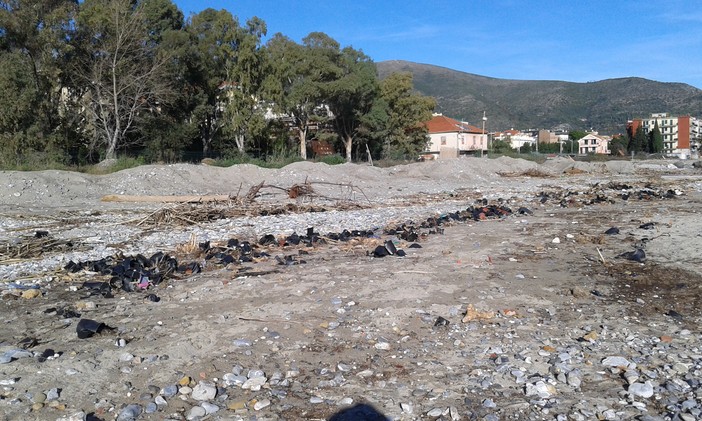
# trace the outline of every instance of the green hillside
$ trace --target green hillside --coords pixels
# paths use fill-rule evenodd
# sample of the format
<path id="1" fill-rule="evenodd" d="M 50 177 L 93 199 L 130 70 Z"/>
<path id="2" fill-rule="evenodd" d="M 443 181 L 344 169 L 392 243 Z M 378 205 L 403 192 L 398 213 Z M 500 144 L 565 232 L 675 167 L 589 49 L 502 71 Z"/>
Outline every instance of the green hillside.
<path id="1" fill-rule="evenodd" d="M 635 77 L 611 79 L 596 82 L 580 83 L 557 81 L 537 81 L 498 79 L 462 72 L 436 66 L 403 61 L 384 61 L 376 64 L 381 78 L 393 72 L 404 71 L 414 74 L 415 88 L 423 94 L 435 97 L 438 103 L 437 112 L 475 124 L 480 122 L 484 110 L 487 114 L 489 131 L 511 129 L 554 129 L 560 126 L 575 130 L 596 130 L 603 134 L 623 133 L 628 119 L 646 116 L 654 112 L 669 112 L 676 115 L 702 116 L 702 90 L 683 83 L 664 83 Z"/>

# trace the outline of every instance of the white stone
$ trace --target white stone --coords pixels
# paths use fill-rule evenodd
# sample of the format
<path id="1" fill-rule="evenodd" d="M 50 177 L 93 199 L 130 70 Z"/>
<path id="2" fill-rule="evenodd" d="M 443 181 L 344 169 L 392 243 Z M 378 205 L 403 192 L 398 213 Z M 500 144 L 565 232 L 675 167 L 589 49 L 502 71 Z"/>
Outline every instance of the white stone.
<path id="1" fill-rule="evenodd" d="M 242 385 L 242 389 L 246 389 L 254 391 L 259 391 L 264 384 L 265 384 L 267 380 L 266 377 L 253 377 L 251 378 L 246 380 Z"/>
<path id="2" fill-rule="evenodd" d="M 269 399 L 262 399 L 264 400 L 257 401 L 254 405 L 254 410 L 256 410 L 257 411 L 267 407 L 270 406 L 271 402 Z"/>
<path id="3" fill-rule="evenodd" d="M 193 389 L 191 396 L 194 399 L 200 401 L 205 401 L 214 399 L 216 395 L 217 389 L 215 385 L 209 382 L 200 381 Z"/>
<path id="4" fill-rule="evenodd" d="M 649 398 L 653 396 L 654 392 L 653 387 L 649 380 L 644 383 L 634 383 L 629 386 L 628 391 L 631 395 L 645 398 Z"/>
<path id="5" fill-rule="evenodd" d="M 626 358 L 618 356 L 610 356 L 602 360 L 602 364 L 605 366 L 612 367 L 629 367 L 630 363 L 629 362 Z"/>

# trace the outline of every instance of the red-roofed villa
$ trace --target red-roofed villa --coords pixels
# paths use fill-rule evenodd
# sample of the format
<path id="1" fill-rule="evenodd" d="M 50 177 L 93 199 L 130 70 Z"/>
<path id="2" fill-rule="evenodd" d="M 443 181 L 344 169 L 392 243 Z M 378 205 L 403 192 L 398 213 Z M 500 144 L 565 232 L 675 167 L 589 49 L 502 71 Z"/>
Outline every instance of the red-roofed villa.
<path id="1" fill-rule="evenodd" d="M 426 123 L 429 136 L 429 142 L 426 151 L 422 156 L 426 159 L 447 158 L 455 158 L 462 154 L 478 154 L 482 151 L 488 151 L 488 134 L 481 129 L 472 125 L 436 113 L 431 120 Z"/>

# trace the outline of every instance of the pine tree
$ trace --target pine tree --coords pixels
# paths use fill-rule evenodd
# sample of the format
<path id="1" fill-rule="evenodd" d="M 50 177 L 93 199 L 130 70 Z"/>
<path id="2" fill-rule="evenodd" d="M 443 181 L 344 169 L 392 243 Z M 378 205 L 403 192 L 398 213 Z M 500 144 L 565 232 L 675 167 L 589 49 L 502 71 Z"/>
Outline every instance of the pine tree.
<path id="1" fill-rule="evenodd" d="M 656 121 L 653 130 L 649 134 L 649 151 L 652 153 L 657 153 L 662 152 L 664 148 L 663 137 Z"/>

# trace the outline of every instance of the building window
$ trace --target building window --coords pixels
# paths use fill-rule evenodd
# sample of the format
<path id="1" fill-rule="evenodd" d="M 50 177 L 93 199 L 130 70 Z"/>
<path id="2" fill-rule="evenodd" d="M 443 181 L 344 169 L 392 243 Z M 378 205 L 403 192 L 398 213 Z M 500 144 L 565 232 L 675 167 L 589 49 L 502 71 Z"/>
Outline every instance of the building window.
<path id="1" fill-rule="evenodd" d="M 441 145 L 444 146 L 447 144 L 446 137 L 447 136 L 441 136 Z"/>

